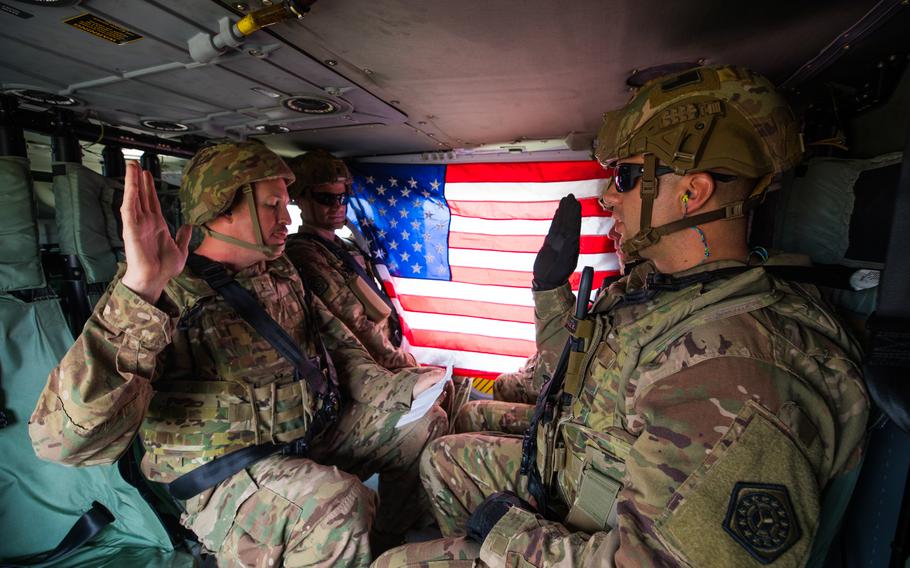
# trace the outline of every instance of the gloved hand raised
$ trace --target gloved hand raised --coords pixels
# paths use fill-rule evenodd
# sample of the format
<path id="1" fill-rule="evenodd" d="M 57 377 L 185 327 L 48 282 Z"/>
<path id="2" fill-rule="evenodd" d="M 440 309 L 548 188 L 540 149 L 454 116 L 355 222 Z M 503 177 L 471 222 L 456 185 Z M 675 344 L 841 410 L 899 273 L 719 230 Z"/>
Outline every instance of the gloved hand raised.
<path id="1" fill-rule="evenodd" d="M 581 206 L 572 193 L 561 199 L 560 203 L 551 223 L 548 234 L 536 258 L 533 269 L 534 280 L 533 285 L 533 290 L 548 290 L 557 288 L 566 283 L 576 267 L 578 261 L 581 224 Z"/>
<path id="2" fill-rule="evenodd" d="M 489 533 L 498 522 L 511 508 L 516 507 L 525 510 L 535 512 L 534 507 L 510 491 L 501 491 L 491 495 L 475 509 L 468 521 L 466 529 L 466 537 L 482 544 Z"/>

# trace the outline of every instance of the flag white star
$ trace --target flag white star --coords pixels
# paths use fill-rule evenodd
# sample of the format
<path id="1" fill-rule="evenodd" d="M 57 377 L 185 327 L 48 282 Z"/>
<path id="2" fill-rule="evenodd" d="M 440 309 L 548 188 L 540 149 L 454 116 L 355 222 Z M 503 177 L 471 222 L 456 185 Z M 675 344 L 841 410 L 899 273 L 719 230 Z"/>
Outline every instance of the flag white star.
<path id="1" fill-rule="evenodd" d="M 372 176 L 367 176 L 366 179 L 366 184 L 373 184 L 374 182 L 374 177 Z"/>
<path id="2" fill-rule="evenodd" d="M 444 247 L 441 245 L 440 244 L 436 244 L 435 247 L 437 253 L 442 254 L 444 251 Z"/>
<path id="3" fill-rule="evenodd" d="M 416 187 L 418 183 L 412 176 L 408 181 L 408 185 L 412 188 L 416 188 Z"/>
<path id="4" fill-rule="evenodd" d="M 407 230 L 401 232 L 401 235 L 404 240 L 409 240 L 410 234 Z"/>
<path id="5" fill-rule="evenodd" d="M 428 253 L 426 256 L 426 259 L 428 263 L 433 263 L 436 261 L 436 257 L 432 253 Z"/>
<path id="6" fill-rule="evenodd" d="M 377 194 L 381 195 L 385 195 L 386 189 L 384 186 L 380 185 L 380 186 L 376 188 L 376 190 Z"/>
<path id="7" fill-rule="evenodd" d="M 432 236 L 430 233 L 426 232 L 424 232 L 423 235 L 423 237 L 425 241 L 429 241 L 430 240 Z"/>
<path id="8" fill-rule="evenodd" d="M 415 208 L 422 206 L 423 201 L 421 199 L 417 198 L 415 198 L 412 202 L 412 207 L 416 207 Z"/>
<path id="9" fill-rule="evenodd" d="M 415 252 L 421 252 L 422 250 L 422 244 L 419 242 L 415 242 L 412 244 L 412 248 L 413 248 Z"/>
<path id="10" fill-rule="evenodd" d="M 405 262 L 409 261 L 410 257 L 410 254 L 406 252 L 404 252 L 400 254 L 400 258 Z"/>
<path id="11" fill-rule="evenodd" d="M 432 195 L 426 190 L 424 190 L 420 193 L 426 198 L 428 198 Z"/>
<path id="12" fill-rule="evenodd" d="M 404 197 L 409 197 L 411 190 L 408 188 L 402 188 L 400 191 L 401 196 Z"/>
<path id="13" fill-rule="evenodd" d="M 386 209 L 381 207 L 377 210 L 381 217 L 386 215 Z"/>
<path id="14" fill-rule="evenodd" d="M 424 211 L 424 218 L 426 219 L 430 219 L 434 216 L 433 215 L 431 211 Z"/>
<path id="15" fill-rule="evenodd" d="M 386 234 L 387 234 L 385 230 L 381 229 L 378 232 L 379 239 L 380 238 L 385 238 Z"/>
<path id="16" fill-rule="evenodd" d="M 399 210 L 400 215 L 403 219 L 404 218 L 408 217 L 408 211 L 405 207 L 404 209 Z"/>
<path id="17" fill-rule="evenodd" d="M 416 231 L 419 230 L 420 226 L 420 222 L 415 220 L 416 221 L 412 221 L 411 224 L 412 228 Z"/>
<path id="18" fill-rule="evenodd" d="M 394 218 L 389 221 L 389 225 L 393 228 L 396 228 L 398 224 L 398 221 Z"/>
<path id="19" fill-rule="evenodd" d="M 434 179 L 430 184 L 431 188 L 433 191 L 438 190 L 440 183 L 439 184 L 438 180 Z"/>
<path id="20" fill-rule="evenodd" d="M 390 177 L 388 181 L 389 181 L 391 187 L 397 187 L 398 180 L 396 178 L 392 177 Z"/>
<path id="21" fill-rule="evenodd" d="M 377 249 L 375 253 L 375 257 L 380 260 L 384 258 L 385 254 L 384 250 L 380 249 Z"/>
<path id="22" fill-rule="evenodd" d="M 393 196 L 387 200 L 387 201 L 390 206 L 394 207 L 397 203 L 397 199 Z"/>
<path id="23" fill-rule="evenodd" d="M 398 245 L 397 241 L 393 240 L 389 243 L 389 248 L 392 250 L 396 250 L 398 249 Z"/>
<path id="24" fill-rule="evenodd" d="M 371 196 L 368 197 L 368 200 L 370 204 L 374 204 L 376 200 L 376 197 L 371 195 Z"/>
<path id="25" fill-rule="evenodd" d="M 420 264 L 416 263 L 411 266 L 412 271 L 417 274 L 419 274 L 420 273 L 422 268 Z"/>

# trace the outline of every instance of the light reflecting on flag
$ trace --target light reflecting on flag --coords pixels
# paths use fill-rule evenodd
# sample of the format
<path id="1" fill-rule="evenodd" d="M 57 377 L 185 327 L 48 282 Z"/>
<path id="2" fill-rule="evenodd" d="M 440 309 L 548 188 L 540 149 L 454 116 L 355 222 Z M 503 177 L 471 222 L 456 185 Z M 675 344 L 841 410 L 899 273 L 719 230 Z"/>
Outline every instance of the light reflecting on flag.
<path id="1" fill-rule="evenodd" d="M 354 194 L 348 214 L 368 240 L 373 256 L 387 266 L 385 284 L 405 323 L 405 334 L 419 363 L 442 365 L 452 360 L 457 374 L 488 377 L 518 369 L 536 349 L 531 285 L 533 264 L 560 199 L 571 192 L 581 201 L 583 217 L 579 269 L 570 280 L 576 288 L 582 266 L 595 267 L 595 289 L 605 277 L 618 272 L 618 261 L 608 234 L 613 219 L 596 203 L 608 175 L 595 161 L 449 165 L 412 165 L 358 164 L 355 168 Z"/>

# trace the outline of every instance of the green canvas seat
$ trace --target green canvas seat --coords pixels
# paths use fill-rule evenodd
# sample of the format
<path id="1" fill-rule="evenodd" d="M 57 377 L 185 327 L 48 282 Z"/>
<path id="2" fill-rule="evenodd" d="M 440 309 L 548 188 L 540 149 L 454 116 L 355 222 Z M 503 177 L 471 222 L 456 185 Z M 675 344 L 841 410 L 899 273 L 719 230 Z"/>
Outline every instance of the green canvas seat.
<path id="1" fill-rule="evenodd" d="M 54 549 L 82 514 L 97 500 L 113 513 L 115 520 L 85 545 L 54 566 L 125 566 L 188 567 L 193 565 L 193 557 L 175 550 L 157 515 L 137 491 L 122 478 L 117 465 L 74 468 L 39 460 L 32 449 L 27 423 L 49 374 L 74 341 L 57 298 L 45 286 L 41 268 L 28 163 L 25 159 L 4 157 L 0 161 L 0 291 L 0 388 L 0 404 L 9 422 L 0 431 L 0 564 Z"/>

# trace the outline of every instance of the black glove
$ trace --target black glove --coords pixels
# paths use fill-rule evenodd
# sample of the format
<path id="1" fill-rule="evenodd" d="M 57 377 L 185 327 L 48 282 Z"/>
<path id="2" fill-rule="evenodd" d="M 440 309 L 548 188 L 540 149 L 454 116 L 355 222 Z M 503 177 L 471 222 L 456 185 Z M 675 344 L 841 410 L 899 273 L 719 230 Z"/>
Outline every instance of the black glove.
<path id="1" fill-rule="evenodd" d="M 548 290 L 557 288 L 566 283 L 578 264 L 581 223 L 581 206 L 572 193 L 561 199 L 559 206 L 554 216 L 543 245 L 536 258 L 533 269 L 534 280 L 533 285 L 533 290 Z"/>
<path id="2" fill-rule="evenodd" d="M 514 493 L 510 491 L 502 491 L 493 494 L 477 507 L 467 522 L 466 537 L 479 543 L 483 543 L 488 534 L 503 516 L 514 506 L 524 510 L 535 512 L 533 507 Z"/>

